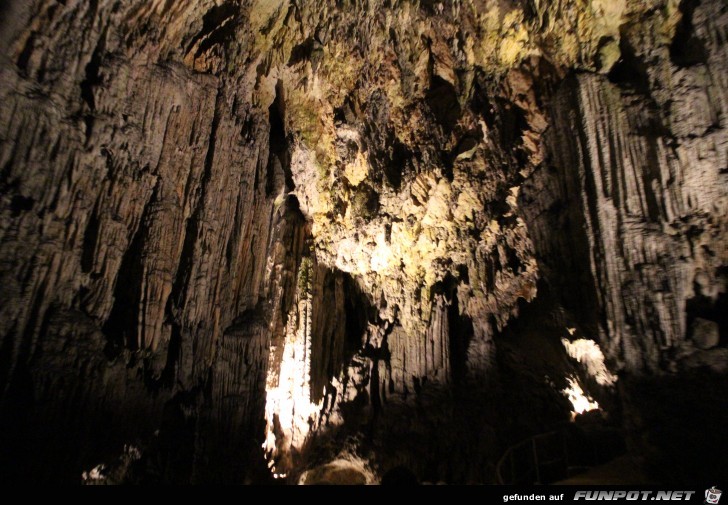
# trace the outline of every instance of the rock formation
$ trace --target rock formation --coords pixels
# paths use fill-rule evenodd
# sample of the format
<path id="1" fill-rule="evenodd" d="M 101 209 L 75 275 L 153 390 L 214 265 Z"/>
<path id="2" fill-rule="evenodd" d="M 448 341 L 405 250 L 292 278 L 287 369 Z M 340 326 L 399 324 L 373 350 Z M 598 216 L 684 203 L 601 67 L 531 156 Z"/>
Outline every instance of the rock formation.
<path id="1" fill-rule="evenodd" d="M 562 391 L 583 389 L 604 408 L 606 424 L 619 432 L 653 481 L 726 476 L 718 455 L 725 449 L 728 282 L 728 8 L 723 0 L 454 0 L 450 3 L 425 0 L 201 0 L 197 2 L 9 0 L 0 5 L 0 410 L 2 478 L 66 482 L 338 482 L 371 483 L 399 478 L 440 482 L 497 482 L 499 458 L 517 441 L 568 422 L 576 408 Z M 694 464 L 687 470 L 673 463 L 678 452 Z M 695 422 L 707 423 L 702 437 L 690 434 Z"/>

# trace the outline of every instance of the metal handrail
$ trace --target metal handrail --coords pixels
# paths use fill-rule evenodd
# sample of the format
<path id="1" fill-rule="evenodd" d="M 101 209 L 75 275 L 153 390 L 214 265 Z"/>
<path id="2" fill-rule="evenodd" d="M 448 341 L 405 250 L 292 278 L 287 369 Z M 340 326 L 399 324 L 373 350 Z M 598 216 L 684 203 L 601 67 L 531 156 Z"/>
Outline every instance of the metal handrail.
<path id="1" fill-rule="evenodd" d="M 499 484 L 527 483 L 544 484 L 543 480 L 542 469 L 544 465 L 563 461 L 566 468 L 568 469 L 568 451 L 565 442 L 564 430 L 560 429 L 534 435 L 513 445 L 508 448 L 498 462 L 496 469 L 496 474 Z M 561 437 L 560 446 L 562 450 L 560 456 L 546 461 L 541 460 L 538 444 L 540 440 L 556 437 Z M 517 476 L 516 460 L 515 456 L 519 451 L 523 451 L 530 446 L 530 458 L 525 459 L 528 461 L 528 468 Z M 507 460 L 510 460 L 510 480 L 507 482 L 503 475 L 503 470 Z"/>

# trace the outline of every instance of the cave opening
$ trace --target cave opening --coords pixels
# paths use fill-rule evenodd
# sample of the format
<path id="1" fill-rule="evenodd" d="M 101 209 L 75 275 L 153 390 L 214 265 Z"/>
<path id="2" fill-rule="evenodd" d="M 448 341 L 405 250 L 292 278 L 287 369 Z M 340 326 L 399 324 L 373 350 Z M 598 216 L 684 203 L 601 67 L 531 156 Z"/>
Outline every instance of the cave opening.
<path id="1" fill-rule="evenodd" d="M 266 172 L 266 194 L 277 196 L 283 189 L 287 192 L 293 191 L 295 187 L 290 167 L 290 152 L 284 124 L 285 112 L 282 83 L 278 82 L 276 86 L 276 96 L 268 111 L 270 128 L 268 145 L 269 157 Z"/>
<path id="2" fill-rule="evenodd" d="M 458 95 L 453 85 L 438 75 L 433 75 L 427 93 L 426 98 L 427 104 L 446 134 L 449 134 L 453 129 L 461 114 L 461 107 L 458 99 Z"/>
<path id="3" fill-rule="evenodd" d="M 448 309 L 448 314 L 452 376 L 453 382 L 462 384 L 465 379 L 467 368 L 467 351 L 470 342 L 474 334 L 472 319 L 465 315 L 461 314 L 457 293 L 453 293 L 451 303 Z"/>
<path id="4" fill-rule="evenodd" d="M 682 15 L 673 39 L 669 47 L 671 60 L 677 65 L 683 67 L 688 67 L 706 62 L 708 55 L 704 44 L 696 34 L 693 24 L 693 18 L 696 8 L 699 4 L 701 0 L 684 0 L 680 2 L 679 8 Z"/>

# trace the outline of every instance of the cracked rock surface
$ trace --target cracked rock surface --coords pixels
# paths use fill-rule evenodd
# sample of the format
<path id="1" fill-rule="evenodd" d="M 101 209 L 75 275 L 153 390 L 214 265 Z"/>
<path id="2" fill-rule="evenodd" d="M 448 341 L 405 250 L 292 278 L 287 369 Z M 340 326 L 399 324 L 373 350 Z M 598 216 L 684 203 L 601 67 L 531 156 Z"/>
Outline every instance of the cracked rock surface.
<path id="1" fill-rule="evenodd" d="M 665 445 L 670 437 L 684 437 L 695 416 L 711 418 L 707 434 L 718 433 L 728 414 L 723 406 L 699 402 L 725 394 L 728 260 L 728 8 L 723 0 L 453 0 L 357 0 L 309 2 L 289 0 L 99 1 L 9 0 L 0 5 L 0 434 L 2 477 L 78 483 L 83 472 L 123 455 L 123 469 L 95 479 L 131 482 L 337 482 L 374 483 L 398 476 L 433 482 L 496 483 L 498 460 L 514 442 L 570 421 L 572 406 L 562 392 L 577 375 L 633 452 L 646 454 L 645 469 L 658 479 L 688 478 Z M 597 341 L 614 379 L 600 384 L 566 350 L 561 339 Z M 656 392 L 663 379 L 679 399 L 703 388 L 690 404 L 693 414 L 673 412 Z M 719 479 L 724 468 L 707 458 L 689 470 Z M 726 438 L 685 441 L 686 457 Z M 654 430 L 663 415 L 673 420 L 664 431 Z"/>

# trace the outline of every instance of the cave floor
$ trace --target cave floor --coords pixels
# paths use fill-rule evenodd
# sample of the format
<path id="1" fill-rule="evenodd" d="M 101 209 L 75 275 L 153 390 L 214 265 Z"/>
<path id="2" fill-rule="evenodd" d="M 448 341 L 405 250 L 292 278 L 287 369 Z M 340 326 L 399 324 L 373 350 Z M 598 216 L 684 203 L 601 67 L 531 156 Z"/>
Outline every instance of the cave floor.
<path id="1" fill-rule="evenodd" d="M 584 472 L 561 481 L 554 483 L 558 485 L 634 485 L 652 484 L 656 483 L 647 477 L 641 469 L 638 461 L 632 456 L 628 454 L 616 458 L 602 465 L 591 468 Z"/>

